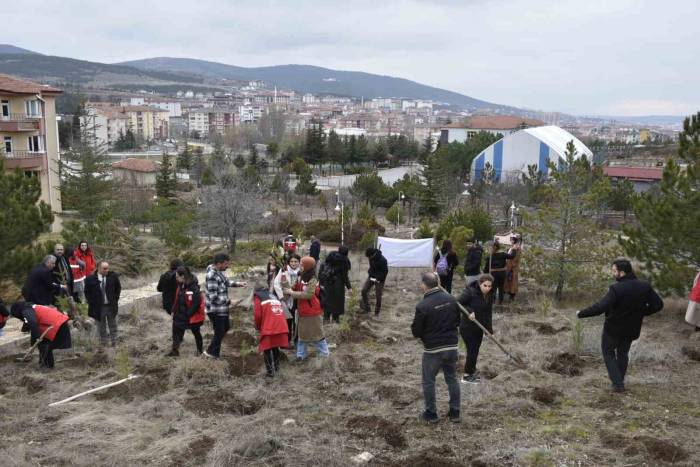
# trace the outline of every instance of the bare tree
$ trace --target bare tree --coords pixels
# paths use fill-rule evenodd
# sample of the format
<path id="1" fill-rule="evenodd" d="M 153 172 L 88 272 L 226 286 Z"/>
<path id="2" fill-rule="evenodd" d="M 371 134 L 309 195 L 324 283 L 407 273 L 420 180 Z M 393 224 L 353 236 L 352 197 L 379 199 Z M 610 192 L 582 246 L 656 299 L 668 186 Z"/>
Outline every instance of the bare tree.
<path id="1" fill-rule="evenodd" d="M 235 253 L 237 240 L 244 234 L 249 233 L 250 228 L 256 225 L 262 217 L 263 209 L 263 189 L 260 184 L 245 178 L 241 175 L 225 174 L 217 178 L 215 185 L 202 187 L 200 195 L 201 204 L 199 210 L 201 226 L 207 234 L 223 238 L 230 252 Z"/>

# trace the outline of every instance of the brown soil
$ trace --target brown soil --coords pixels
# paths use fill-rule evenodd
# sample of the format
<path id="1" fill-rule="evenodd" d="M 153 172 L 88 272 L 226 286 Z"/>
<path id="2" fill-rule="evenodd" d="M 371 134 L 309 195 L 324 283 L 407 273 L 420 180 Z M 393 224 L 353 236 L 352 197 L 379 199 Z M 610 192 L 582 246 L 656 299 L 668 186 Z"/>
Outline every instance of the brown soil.
<path id="1" fill-rule="evenodd" d="M 696 361 L 700 361 L 700 348 L 695 348 L 687 346 L 683 346 L 681 349 L 682 353 L 691 360 Z"/>
<path id="2" fill-rule="evenodd" d="M 392 358 L 386 357 L 381 357 L 374 361 L 373 366 L 376 372 L 384 376 L 392 375 L 394 372 L 394 368 L 396 368 L 396 364 Z"/>
<path id="3" fill-rule="evenodd" d="M 393 385 L 380 385 L 375 391 L 375 393 L 380 400 L 390 402 L 396 407 L 405 407 L 421 399 L 421 393 L 416 388 L 408 387 L 404 387 Z"/>
<path id="4" fill-rule="evenodd" d="M 369 436 L 375 436 L 382 437 L 388 445 L 394 448 L 403 448 L 407 446 L 406 438 L 403 434 L 400 426 L 382 418 L 377 416 L 357 416 L 350 419 L 346 425 L 354 435 L 363 438 Z"/>
<path id="5" fill-rule="evenodd" d="M 251 349 L 256 349 L 258 344 L 258 340 L 252 335 L 244 331 L 235 330 L 228 334 L 225 339 L 227 346 L 236 349 L 246 348 Z"/>
<path id="6" fill-rule="evenodd" d="M 449 446 L 444 445 L 433 448 L 427 449 L 415 455 L 409 456 L 397 461 L 381 464 L 387 467 L 403 467 L 407 466 L 416 467 L 464 467 L 465 464 L 449 458 L 455 455 L 453 451 Z"/>
<path id="7" fill-rule="evenodd" d="M 230 393 L 219 393 L 215 391 L 201 391 L 196 395 L 188 398 L 183 402 L 183 406 L 188 410 L 202 417 L 209 417 L 213 415 L 225 414 L 250 415 L 257 413 L 264 405 L 264 401 L 256 399 L 242 399 Z"/>
<path id="8" fill-rule="evenodd" d="M 689 457 L 689 453 L 683 449 L 667 441 L 659 439 L 646 435 L 637 435 L 629 438 L 617 433 L 613 433 L 605 432 L 600 436 L 601 444 L 607 448 L 617 450 L 621 449 L 626 456 L 634 456 L 646 453 L 651 458 L 657 461 L 661 461 L 671 463 L 687 460 Z"/>
<path id="9" fill-rule="evenodd" d="M 551 355 L 549 361 L 544 366 L 544 370 L 551 372 L 567 376 L 579 376 L 583 373 L 584 361 L 576 355 L 566 352 L 557 354 Z"/>
<path id="10" fill-rule="evenodd" d="M 567 329 L 566 327 L 557 329 L 552 326 L 551 324 L 547 323 L 540 322 L 534 321 L 525 321 L 524 324 L 529 327 L 533 328 L 539 333 L 543 335 L 554 335 Z"/>
<path id="11" fill-rule="evenodd" d="M 230 355 L 222 357 L 229 363 L 229 370 L 231 374 L 235 376 L 256 375 L 260 373 L 264 368 L 264 360 L 261 354 L 251 353 L 244 356 Z"/>
<path id="12" fill-rule="evenodd" d="M 43 379 L 33 377 L 26 375 L 21 378 L 19 382 L 21 386 L 25 387 L 28 394 L 34 394 L 43 390 L 46 386 L 46 381 Z"/>
<path id="13" fill-rule="evenodd" d="M 552 405 L 556 403 L 558 399 L 562 394 L 559 390 L 549 387 L 538 387 L 533 389 L 532 394 L 532 399 L 538 402 L 542 403 L 546 405 Z"/>

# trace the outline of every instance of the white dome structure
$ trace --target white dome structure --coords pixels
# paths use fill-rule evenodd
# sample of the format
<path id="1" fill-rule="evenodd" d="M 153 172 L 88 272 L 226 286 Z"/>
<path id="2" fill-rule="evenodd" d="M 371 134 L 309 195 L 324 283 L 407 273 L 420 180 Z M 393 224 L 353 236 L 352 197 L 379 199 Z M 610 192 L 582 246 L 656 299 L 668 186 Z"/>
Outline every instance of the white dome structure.
<path id="1" fill-rule="evenodd" d="M 471 178 L 472 183 L 480 178 L 487 162 L 494 168 L 496 182 L 507 182 L 519 177 L 521 173 L 527 173 L 529 165 L 537 165 L 538 170 L 546 175 L 548 171 L 548 160 L 558 165 L 565 160 L 566 147 L 567 143 L 573 140 L 576 150 L 576 158 L 585 155 L 590 161 L 593 156 L 592 151 L 573 135 L 560 127 L 554 126 L 541 126 L 521 130 L 510 134 L 490 146 L 477 156 L 472 163 Z"/>

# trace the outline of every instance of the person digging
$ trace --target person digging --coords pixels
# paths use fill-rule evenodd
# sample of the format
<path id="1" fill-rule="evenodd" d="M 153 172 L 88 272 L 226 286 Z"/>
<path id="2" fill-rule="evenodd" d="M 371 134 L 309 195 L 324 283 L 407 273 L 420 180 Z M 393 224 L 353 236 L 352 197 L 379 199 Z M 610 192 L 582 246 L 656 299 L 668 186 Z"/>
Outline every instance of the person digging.
<path id="1" fill-rule="evenodd" d="M 12 316 L 24 322 L 30 331 L 32 345 L 38 342 L 39 352 L 39 366 L 44 369 L 54 369 L 54 361 L 53 350 L 71 348 L 72 344 L 70 330 L 68 325 L 69 317 L 53 307 L 42 305 L 36 305 L 29 302 L 19 301 L 12 305 L 10 311 Z"/>

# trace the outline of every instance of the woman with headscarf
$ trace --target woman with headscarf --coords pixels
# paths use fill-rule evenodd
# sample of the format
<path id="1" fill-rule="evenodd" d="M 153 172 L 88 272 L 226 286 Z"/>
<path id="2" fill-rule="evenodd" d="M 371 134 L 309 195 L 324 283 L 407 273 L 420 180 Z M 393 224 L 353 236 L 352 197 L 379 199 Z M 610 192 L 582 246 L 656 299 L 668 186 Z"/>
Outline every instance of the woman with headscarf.
<path id="1" fill-rule="evenodd" d="M 285 289 L 293 289 L 298 280 L 300 272 L 300 256 L 295 253 L 290 256 L 286 266 L 280 270 L 275 279 L 273 285 L 276 297 L 283 303 L 286 308 L 285 314 L 287 321 L 289 332 L 290 345 L 295 339 L 295 331 L 294 326 L 296 310 L 296 304 L 294 299 L 290 295 L 285 293 Z"/>
<path id="2" fill-rule="evenodd" d="M 328 345 L 324 335 L 323 326 L 323 313 L 319 298 L 320 292 L 315 274 L 315 261 L 312 257 L 306 256 L 301 259 L 300 277 L 293 289 L 284 289 L 285 294 L 296 300 L 299 317 L 297 333 L 298 337 L 296 356 L 296 361 L 303 361 L 306 357 L 307 345 L 313 344 L 320 356 L 326 357 L 330 356 Z"/>
<path id="3" fill-rule="evenodd" d="M 349 279 L 349 262 L 346 257 L 339 251 L 332 251 L 326 258 L 325 263 L 321 266 L 319 274 L 319 283 L 325 293 L 322 305 L 324 314 L 324 321 L 339 323 L 340 316 L 344 314 L 345 302 L 345 290 L 351 291 L 352 289 Z"/>

